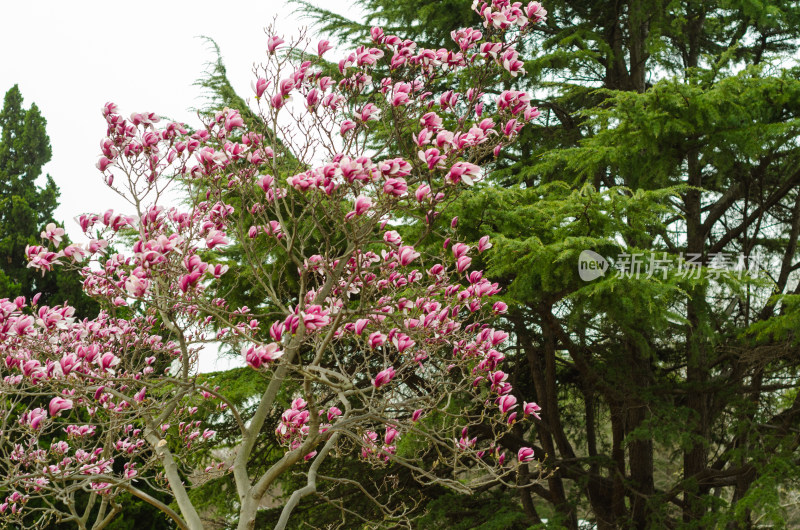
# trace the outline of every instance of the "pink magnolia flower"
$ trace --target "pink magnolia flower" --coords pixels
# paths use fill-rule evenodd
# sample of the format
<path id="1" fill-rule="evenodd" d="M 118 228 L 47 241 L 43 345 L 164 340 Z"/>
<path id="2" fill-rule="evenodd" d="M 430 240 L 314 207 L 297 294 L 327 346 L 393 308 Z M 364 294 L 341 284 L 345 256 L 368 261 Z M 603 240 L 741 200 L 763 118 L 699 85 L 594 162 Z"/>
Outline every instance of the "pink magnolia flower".
<path id="1" fill-rule="evenodd" d="M 151 126 L 156 123 L 160 122 L 161 118 L 154 113 L 150 112 L 144 112 L 142 113 L 132 113 L 130 117 L 132 123 L 136 126 L 143 125 L 147 126 Z"/>
<path id="2" fill-rule="evenodd" d="M 506 312 L 508 308 L 507 304 L 501 301 L 497 301 L 493 306 L 493 311 L 497 314 L 502 314 Z"/>
<path id="3" fill-rule="evenodd" d="M 229 269 L 228 265 L 221 264 L 217 264 L 209 268 L 209 272 L 215 277 L 213 278 L 219 278 L 226 273 Z"/>
<path id="4" fill-rule="evenodd" d="M 491 370 L 495 370 L 498 364 L 505 359 L 504 355 L 496 350 L 492 349 L 486 355 L 483 361 L 479 365 L 479 369 Z"/>
<path id="5" fill-rule="evenodd" d="M 345 219 L 350 219 L 356 216 L 360 216 L 367 212 L 372 206 L 372 201 L 367 197 L 361 195 L 357 197 L 354 206 L 354 210 L 346 214 Z"/>
<path id="6" fill-rule="evenodd" d="M 458 101 L 460 94 L 452 91 L 453 90 L 449 90 L 440 95 L 439 104 L 443 109 L 447 109 L 455 107 Z"/>
<path id="7" fill-rule="evenodd" d="M 384 440 L 386 445 L 391 445 L 396 438 L 399 433 L 395 427 L 391 425 L 387 425 Z"/>
<path id="8" fill-rule="evenodd" d="M 466 255 L 470 250 L 470 246 L 460 242 L 458 242 L 453 245 L 452 250 L 453 256 L 457 259 L 462 257 Z"/>
<path id="9" fill-rule="evenodd" d="M 457 259 L 456 268 L 459 273 L 464 272 L 470 265 L 472 260 L 469 256 L 463 255 Z"/>
<path id="10" fill-rule="evenodd" d="M 397 178 L 391 177 L 386 180 L 383 187 L 385 194 L 391 195 L 399 197 L 405 195 L 407 191 L 408 187 L 405 179 L 401 178 Z"/>
<path id="11" fill-rule="evenodd" d="M 262 78 L 258 78 L 257 80 L 251 83 L 251 87 L 253 90 L 257 99 L 261 98 L 268 87 L 270 82 Z"/>
<path id="12" fill-rule="evenodd" d="M 135 276 L 131 276 L 126 280 L 125 284 L 125 288 L 128 293 L 131 297 L 137 298 L 141 298 L 146 292 L 150 284 L 149 280 Z"/>
<path id="13" fill-rule="evenodd" d="M 244 127 L 244 121 L 239 112 L 234 110 L 228 112 L 225 118 L 224 126 L 227 132 L 231 132 L 233 129 L 237 128 Z"/>
<path id="14" fill-rule="evenodd" d="M 85 234 L 97 221 L 99 219 L 98 216 L 94 215 L 83 214 L 78 217 L 78 221 L 81 228 Z"/>
<path id="15" fill-rule="evenodd" d="M 415 341 L 413 340 L 407 335 L 403 333 L 398 333 L 392 338 L 392 342 L 397 349 L 399 353 L 402 353 L 415 345 Z"/>
<path id="16" fill-rule="evenodd" d="M 372 27 L 370 31 L 371 36 L 372 40 L 377 43 L 381 43 L 384 41 L 385 37 L 383 30 L 379 27 Z"/>
<path id="17" fill-rule="evenodd" d="M 100 361 L 99 363 L 102 370 L 111 370 L 115 367 L 120 363 L 120 359 L 110 352 L 106 352 L 100 357 Z"/>
<path id="18" fill-rule="evenodd" d="M 80 361 L 74 353 L 65 353 L 59 361 L 63 375 L 68 375 L 75 368 L 80 365 Z"/>
<path id="19" fill-rule="evenodd" d="M 328 40 L 320 40 L 317 46 L 317 53 L 319 57 L 322 57 L 325 53 L 331 49 L 332 49 L 332 46 Z"/>
<path id="20" fill-rule="evenodd" d="M 49 406 L 49 413 L 51 417 L 55 417 L 63 410 L 68 410 L 73 408 L 73 401 L 59 397 L 55 397 L 50 400 Z"/>
<path id="21" fill-rule="evenodd" d="M 57 260 L 60 256 L 58 253 L 52 252 L 40 246 L 26 246 L 25 250 L 28 263 L 27 267 L 42 269 L 47 271 L 52 270 L 52 265 L 61 263 Z"/>
<path id="22" fill-rule="evenodd" d="M 335 84 L 332 78 L 328 76 L 322 76 L 318 81 L 319 88 L 324 92 L 330 88 Z M 327 42 L 326 40 L 322 42 Z"/>
<path id="23" fill-rule="evenodd" d="M 515 119 L 511 119 L 503 125 L 502 129 L 504 136 L 511 137 L 519 133 L 524 125 L 525 123 L 519 122 Z"/>
<path id="24" fill-rule="evenodd" d="M 119 110 L 117 105 L 111 102 L 106 102 L 102 109 L 101 109 L 103 117 L 107 117 L 110 115 L 118 114 Z"/>
<path id="25" fill-rule="evenodd" d="M 458 44 L 461 51 L 466 51 L 475 45 L 475 43 L 483 37 L 482 33 L 478 30 L 471 28 L 466 28 L 456 31 L 451 31 L 451 38 Z"/>
<path id="26" fill-rule="evenodd" d="M 313 110 L 318 104 L 320 100 L 320 92 L 317 88 L 313 88 L 307 93 L 306 98 L 306 105 L 309 110 Z"/>
<path id="27" fill-rule="evenodd" d="M 48 223 L 45 228 L 45 230 L 41 232 L 41 237 L 48 240 L 52 242 L 57 246 L 60 244 L 65 233 L 64 229 L 56 226 L 55 223 Z"/>
<path id="28" fill-rule="evenodd" d="M 503 343 L 507 339 L 509 335 L 507 332 L 500 330 L 494 330 L 491 335 L 491 340 L 492 346 L 496 346 Z"/>
<path id="29" fill-rule="evenodd" d="M 411 418 L 412 422 L 417 422 L 424 412 L 423 409 L 417 409 L 412 413 L 412 417 Z"/>
<path id="30" fill-rule="evenodd" d="M 410 175 L 412 171 L 412 166 L 408 162 L 401 158 L 396 158 L 387 160 L 380 163 L 379 168 L 380 172 L 386 177 L 405 177 Z"/>
<path id="31" fill-rule="evenodd" d="M 397 107 L 401 105 L 407 104 L 410 100 L 408 92 L 401 92 L 395 91 L 392 96 L 391 101 L 392 106 Z"/>
<path id="32" fill-rule="evenodd" d="M 360 336 L 365 328 L 369 322 L 369 320 L 367 319 L 358 319 L 355 323 L 354 330 L 356 334 Z"/>
<path id="33" fill-rule="evenodd" d="M 284 100 L 284 96 L 279 93 L 275 93 L 270 99 L 270 105 L 275 109 L 279 109 L 283 107 L 285 102 Z"/>
<path id="34" fill-rule="evenodd" d="M 372 381 L 373 385 L 376 389 L 389 383 L 395 376 L 395 371 L 392 366 L 382 371 L 381 370 Z"/>
<path id="35" fill-rule="evenodd" d="M 455 136 L 452 132 L 445 130 L 440 130 L 436 135 L 435 141 L 436 145 L 439 149 L 444 149 L 445 152 L 455 145 Z"/>
<path id="36" fill-rule="evenodd" d="M 527 402 L 523 402 L 523 412 L 525 416 L 529 415 L 534 417 L 538 420 L 541 420 L 541 416 L 537 413 L 541 411 L 541 407 L 537 404 L 533 402 L 529 403 Z"/>
<path id="37" fill-rule="evenodd" d="M 378 347 L 384 344 L 388 337 L 384 334 L 376 331 L 369 335 L 368 339 L 368 343 L 371 349 Z"/>
<path id="38" fill-rule="evenodd" d="M 420 148 L 430 143 L 433 137 L 433 133 L 428 129 L 422 129 L 418 134 L 412 137 L 415 144 Z"/>
<path id="39" fill-rule="evenodd" d="M 299 326 L 300 319 L 299 315 L 295 314 L 288 315 L 283 324 L 284 328 L 284 331 L 289 331 L 292 335 L 296 333 Z"/>
<path id="40" fill-rule="evenodd" d="M 229 240 L 225 237 L 225 233 L 219 230 L 211 229 L 205 239 L 206 244 L 208 249 L 212 249 L 217 246 L 221 245 L 225 245 L 229 244 Z"/>
<path id="41" fill-rule="evenodd" d="M 285 42 L 282 38 L 273 35 L 269 37 L 267 45 L 268 53 L 273 54 L 278 47 Z"/>
<path id="42" fill-rule="evenodd" d="M 184 275 L 179 278 L 179 287 L 182 292 L 186 293 L 192 287 L 196 285 L 203 274 L 203 271 L 196 270 L 188 274 Z"/>
<path id="43" fill-rule="evenodd" d="M 309 305 L 300 315 L 307 331 L 314 331 L 328 325 L 331 321 L 328 310 L 324 310 L 320 305 Z"/>
<path id="44" fill-rule="evenodd" d="M 281 79 L 278 84 L 279 91 L 282 98 L 287 98 L 295 87 L 295 82 L 291 79 Z"/>
<path id="45" fill-rule="evenodd" d="M 421 184 L 415 192 L 415 196 L 418 202 L 422 202 L 431 192 L 431 187 L 426 184 Z"/>
<path id="46" fill-rule="evenodd" d="M 79 359 L 82 359 L 89 363 L 95 362 L 99 358 L 100 354 L 100 347 L 96 344 L 87 347 L 81 346 L 76 347 L 76 353 Z"/>
<path id="47" fill-rule="evenodd" d="M 69 449 L 69 444 L 64 441 L 58 441 L 51 444 L 50 450 L 57 454 L 64 455 Z"/>
<path id="48" fill-rule="evenodd" d="M 366 457 L 375 450 L 375 442 L 377 441 L 378 437 L 377 433 L 373 431 L 369 430 L 364 433 L 362 440 L 366 447 L 362 448 L 362 457 Z"/>
<path id="49" fill-rule="evenodd" d="M 525 110 L 523 114 L 524 120 L 528 121 L 532 120 L 540 116 L 541 114 L 537 107 L 533 107 L 529 106 Z"/>
<path id="50" fill-rule="evenodd" d="M 437 130 L 442 127 L 442 118 L 434 112 L 427 112 L 420 120 L 420 126 L 428 129 Z"/>
<path id="51" fill-rule="evenodd" d="M 477 165 L 467 162 L 458 162 L 453 165 L 448 173 L 447 177 L 452 183 L 456 184 L 463 181 L 466 184 L 470 186 L 480 177 L 480 169 Z"/>
<path id="52" fill-rule="evenodd" d="M 25 315 L 17 318 L 14 322 L 12 328 L 18 336 L 23 336 L 34 333 L 34 327 L 33 329 L 34 320 L 33 316 Z"/>
<path id="53" fill-rule="evenodd" d="M 343 136 L 349 131 L 356 128 L 356 123 L 351 120 L 346 120 L 341 124 L 340 129 L 340 134 Z"/>
<path id="54" fill-rule="evenodd" d="M 284 323 L 280 321 L 275 321 L 270 327 L 269 333 L 272 339 L 277 342 L 281 340 L 284 327 Z"/>
<path id="55" fill-rule="evenodd" d="M 526 15 L 529 20 L 535 23 L 546 21 L 547 17 L 546 18 L 547 12 L 542 6 L 539 2 L 533 1 L 526 6 L 524 10 Z"/>
<path id="56" fill-rule="evenodd" d="M 88 249 L 89 253 L 93 254 L 98 253 L 104 253 L 104 249 L 108 246 L 108 241 L 101 239 L 93 239 L 89 241 Z"/>
<path id="57" fill-rule="evenodd" d="M 47 417 L 47 413 L 44 409 L 40 408 L 36 408 L 24 413 L 20 419 L 20 424 L 29 425 L 31 429 L 36 430 L 40 428 L 42 421 Z"/>
<path id="58" fill-rule="evenodd" d="M 489 374 L 486 378 L 490 384 L 492 390 L 498 390 L 501 386 L 506 380 L 508 376 L 503 371 L 499 370 Z"/>
<path id="59" fill-rule="evenodd" d="M 115 296 L 111 301 L 114 306 L 119 307 L 128 305 L 126 299 L 121 296 Z"/>
<path id="60" fill-rule="evenodd" d="M 468 435 L 468 427 L 463 427 L 460 438 L 456 440 L 456 444 L 457 448 L 463 451 L 464 450 L 474 447 L 477 441 L 477 437 L 469 438 Z"/>
<path id="61" fill-rule="evenodd" d="M 399 245 L 402 241 L 400 234 L 396 231 L 387 231 L 384 235 L 384 241 L 389 244 L 395 245 Z"/>
<path id="62" fill-rule="evenodd" d="M 440 154 L 439 150 L 435 148 L 430 148 L 425 151 L 419 151 L 418 155 L 421 161 L 425 162 L 430 170 L 432 170 L 437 167 L 442 167 L 441 163 L 447 157 Z"/>
<path id="63" fill-rule="evenodd" d="M 71 258 L 74 262 L 81 262 L 88 254 L 86 250 L 79 245 L 68 245 L 62 251 L 65 257 Z"/>
<path id="64" fill-rule="evenodd" d="M 505 414 L 509 412 L 517 406 L 517 399 L 512 395 L 508 394 L 500 397 L 497 401 L 499 407 L 502 414 Z"/>
<path id="65" fill-rule="evenodd" d="M 113 161 L 108 158 L 105 156 L 101 156 L 96 164 L 96 167 L 102 172 L 104 172 L 109 166 L 113 164 Z"/>
<path id="66" fill-rule="evenodd" d="M 401 247 L 398 252 L 398 258 L 402 266 L 407 266 L 420 256 L 420 253 L 415 251 L 413 246 L 406 245 Z"/>
<path id="67" fill-rule="evenodd" d="M 509 110 L 515 115 L 529 107 L 531 97 L 523 91 L 509 90 L 504 90 L 497 98 L 496 100 L 499 110 Z"/>
<path id="68" fill-rule="evenodd" d="M 534 459 L 534 449 L 527 447 L 523 447 L 519 449 L 517 457 L 520 463 L 525 463 L 530 461 Z"/>
<path id="69" fill-rule="evenodd" d="M 377 121 L 380 115 L 380 112 L 377 106 L 372 103 L 368 103 L 361 109 L 359 117 L 362 122 L 373 121 Z"/>
<path id="70" fill-rule="evenodd" d="M 242 353 L 245 358 L 246 363 L 253 368 L 257 369 L 262 365 L 271 363 L 279 359 L 284 353 L 280 348 L 279 344 L 275 343 L 271 343 L 265 346 L 258 346 L 252 345 L 243 347 Z"/>
<path id="71" fill-rule="evenodd" d="M 136 469 L 135 468 L 135 463 L 126 463 L 124 466 L 124 471 L 123 476 L 127 479 L 131 479 L 135 477 L 138 473 Z"/>

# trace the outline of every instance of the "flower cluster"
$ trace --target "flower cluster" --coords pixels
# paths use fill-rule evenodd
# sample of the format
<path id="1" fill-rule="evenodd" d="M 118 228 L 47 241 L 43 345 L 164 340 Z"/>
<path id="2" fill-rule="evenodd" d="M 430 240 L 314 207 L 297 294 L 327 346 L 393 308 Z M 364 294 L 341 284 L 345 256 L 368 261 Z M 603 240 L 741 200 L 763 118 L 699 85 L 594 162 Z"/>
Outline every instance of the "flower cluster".
<path id="1" fill-rule="evenodd" d="M 312 54 L 272 33 L 267 41 L 269 60 L 253 84 L 259 126 L 249 127 L 240 111 L 226 108 L 210 116 L 195 130 L 145 111 L 124 117 L 112 102 L 102 108 L 106 129 L 97 166 L 107 185 L 127 195 L 137 210 L 130 215 L 109 210 L 77 218 L 87 242 L 63 246 L 64 229 L 51 224 L 43 228 L 41 244 L 27 247 L 29 266 L 46 271 L 60 265 L 81 271 L 84 290 L 104 305 L 97 317 L 78 321 L 71 306 L 38 306 L 38 299 L 0 300 L 0 352 L 3 395 L 19 396 L 0 405 L 8 420 L 1 443 L 3 475 L 17 479 L 0 504 L 0 517 L 17 517 L 30 497 L 56 491 L 66 498 L 78 491 L 110 497 L 136 488 L 135 480 L 151 478 L 173 491 L 182 518 L 199 520 L 178 465 L 196 467 L 196 479 L 231 471 L 241 503 L 242 521 L 252 517 L 275 479 L 295 465 L 319 466 L 325 458 L 348 451 L 374 463 L 414 462 L 398 440 L 416 436 L 458 465 L 463 461 L 502 478 L 506 458 L 497 441 L 516 422 L 540 416 L 536 403 L 519 404 L 501 367 L 507 334 L 487 322 L 508 308 L 495 298 L 500 288 L 472 266 L 493 246 L 488 235 L 475 242 L 458 240 L 454 218 L 441 251 L 432 251 L 426 240 L 404 241 L 405 225 L 419 227 L 424 234 L 448 232 L 439 217 L 443 207 L 467 186 L 479 185 L 486 175 L 485 161 L 499 155 L 539 113 L 528 94 L 506 89 L 491 97 L 481 80 L 524 73 L 516 46 L 531 24 L 546 19 L 541 5 L 495 0 L 474 5 L 484 29 L 467 28 L 453 32 L 456 49 L 428 49 L 373 27 L 369 46 L 360 46 L 338 61 L 338 74 L 324 75 L 319 63 L 331 44 L 322 40 Z M 204 388 L 196 364 L 205 344 L 215 341 L 235 352 L 263 383 L 244 407 L 226 397 L 226 388 Z M 260 437 L 273 431 L 286 452 L 259 478 L 247 467 Z M 226 440 L 225 461 L 197 461 L 194 448 L 215 439 L 217 420 L 237 425 L 239 433 Z M 462 92 L 440 89 L 442 82 L 461 74 L 477 81 Z M 188 196 L 181 206 L 159 204 L 177 182 Z M 244 286 L 255 307 L 232 304 L 231 285 Z M 370 136 L 379 130 L 388 138 L 384 151 L 368 151 Z M 286 395 L 293 399 L 276 424 L 266 427 Z M 518 449 L 517 463 L 531 462 L 534 450 Z M 449 408 L 454 396 L 465 406 L 457 412 Z M 470 428 L 480 424 L 484 435 L 469 436 Z"/>

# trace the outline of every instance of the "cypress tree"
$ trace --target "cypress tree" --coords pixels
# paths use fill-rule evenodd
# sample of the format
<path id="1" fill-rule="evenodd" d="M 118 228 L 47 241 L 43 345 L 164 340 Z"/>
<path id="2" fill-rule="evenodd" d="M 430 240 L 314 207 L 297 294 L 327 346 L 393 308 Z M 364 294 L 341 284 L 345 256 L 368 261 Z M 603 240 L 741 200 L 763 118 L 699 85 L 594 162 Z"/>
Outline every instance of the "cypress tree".
<path id="1" fill-rule="evenodd" d="M 46 121 L 34 103 L 27 110 L 23 106 L 23 98 L 18 86 L 14 85 L 5 95 L 3 107 L 0 111 L 0 298 L 13 298 L 23 296 L 29 299 L 36 293 L 41 293 L 40 304 L 56 305 L 69 300 L 83 317 L 96 308 L 95 304 L 82 293 L 80 286 L 80 278 L 77 274 L 63 271 L 42 277 L 26 266 L 25 246 L 41 244 L 40 233 L 46 224 L 54 221 L 54 211 L 58 205 L 59 190 L 51 176 L 46 175 L 43 185 L 36 184 L 42 175 L 43 166 L 52 158 L 52 150 L 46 130 Z"/>

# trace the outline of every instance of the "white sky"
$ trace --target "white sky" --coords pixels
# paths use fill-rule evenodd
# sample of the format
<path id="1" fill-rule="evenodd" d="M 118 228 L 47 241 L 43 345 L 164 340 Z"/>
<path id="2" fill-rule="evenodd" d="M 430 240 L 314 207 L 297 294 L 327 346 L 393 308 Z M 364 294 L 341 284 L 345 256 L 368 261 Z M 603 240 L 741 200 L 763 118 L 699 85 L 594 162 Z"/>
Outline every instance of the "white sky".
<path id="1" fill-rule="evenodd" d="M 219 44 L 231 81 L 239 94 L 250 96 L 253 64 L 263 60 L 266 48 L 265 28 L 277 14 L 281 34 L 294 35 L 303 23 L 284 2 L 271 1 L 222 3 L 200 0 L 191 2 L 140 0 L 132 3 L 91 1 L 77 2 L 50 1 L 28 2 L 0 1 L 0 96 L 16 83 L 20 87 L 26 108 L 35 101 L 45 117 L 53 151 L 53 160 L 44 167 L 61 189 L 61 205 L 56 211 L 57 219 L 62 220 L 73 239 L 80 241 L 78 229 L 72 219 L 80 213 L 107 209 L 109 205 L 125 208 L 104 185 L 95 164 L 100 154 L 99 143 L 105 132 L 105 123 L 99 111 L 106 101 L 114 101 L 126 117 L 133 112 L 148 111 L 192 124 L 197 118 L 189 109 L 203 105 L 201 88 L 193 86 L 214 56 L 200 36 L 210 36 Z M 344 0 L 325 0 L 325 6 L 338 12 L 352 12 L 351 2 Z"/>
<path id="2" fill-rule="evenodd" d="M 135 2 L 59 1 L 16 2 L 0 0 L 0 97 L 15 84 L 19 85 L 26 107 L 35 102 L 45 118 L 54 156 L 43 170 L 54 178 L 61 191 L 60 205 L 55 217 L 64 223 L 73 241 L 84 240 L 73 218 L 83 212 L 101 212 L 111 207 L 124 212 L 127 205 L 106 188 L 95 165 L 100 154 L 99 143 L 105 133 L 105 123 L 99 110 L 106 101 L 114 101 L 126 117 L 133 112 L 147 111 L 191 124 L 196 123 L 196 117 L 189 109 L 203 105 L 202 90 L 192 84 L 202 75 L 205 63 L 215 58 L 199 35 L 209 36 L 219 44 L 231 83 L 240 95 L 250 95 L 253 64 L 262 61 L 266 52 L 266 37 L 263 30 L 277 14 L 279 33 L 289 36 L 295 35 L 300 26 L 309 23 L 292 14 L 294 7 L 273 0 L 223 3 L 209 1 L 139 0 Z M 354 15 L 352 3 L 346 0 L 324 0 L 324 6 L 336 12 Z M 201 369 L 215 369 L 210 358 Z"/>

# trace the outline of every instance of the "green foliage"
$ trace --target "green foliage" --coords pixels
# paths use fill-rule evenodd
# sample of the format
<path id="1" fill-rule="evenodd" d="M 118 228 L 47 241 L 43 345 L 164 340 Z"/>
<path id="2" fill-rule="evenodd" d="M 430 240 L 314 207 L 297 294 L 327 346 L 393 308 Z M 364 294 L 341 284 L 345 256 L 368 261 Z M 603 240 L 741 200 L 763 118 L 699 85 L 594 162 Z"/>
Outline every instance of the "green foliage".
<path id="1" fill-rule="evenodd" d="M 416 527 L 421 529 L 426 528 L 446 528 L 454 530 L 523 530 L 530 526 L 527 517 L 520 507 L 509 503 L 503 491 L 493 491 L 481 495 L 467 496 L 449 493 L 441 496 L 427 504 L 424 515 L 418 519 Z"/>
<path id="2" fill-rule="evenodd" d="M 800 295 L 794 294 L 773 297 L 773 301 L 781 303 L 781 309 L 780 313 L 766 320 L 755 322 L 746 330 L 747 334 L 753 338 L 757 343 L 767 344 L 773 341 L 789 341 L 793 344 L 797 344 L 800 339 L 797 334 L 797 330 L 800 329 Z"/>
<path id="3" fill-rule="evenodd" d="M 123 494 L 119 499 L 120 504 L 124 506 L 122 514 L 117 517 L 106 527 L 110 530 L 137 530 L 146 528 L 149 530 L 166 530 L 174 527 L 174 522 L 158 510 L 154 510 L 151 505 L 129 494 Z M 151 495 L 155 494 L 163 502 L 170 502 L 166 495 L 150 491 L 146 491 Z"/>

